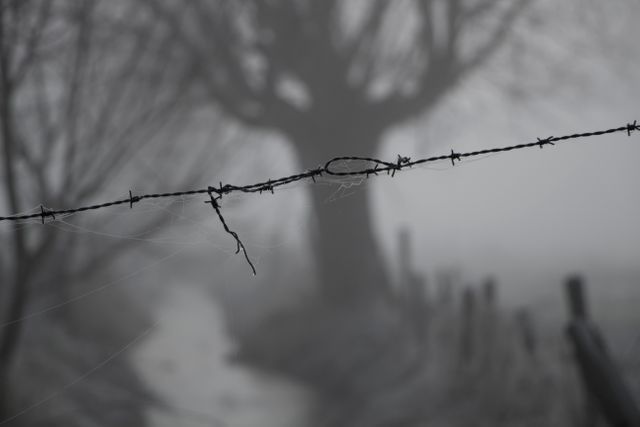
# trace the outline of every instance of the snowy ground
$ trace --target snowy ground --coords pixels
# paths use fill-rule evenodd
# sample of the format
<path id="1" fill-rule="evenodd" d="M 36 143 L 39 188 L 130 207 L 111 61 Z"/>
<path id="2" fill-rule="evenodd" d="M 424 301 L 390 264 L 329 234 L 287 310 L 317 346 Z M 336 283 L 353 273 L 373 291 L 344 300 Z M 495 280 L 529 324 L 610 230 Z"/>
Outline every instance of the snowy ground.
<path id="1" fill-rule="evenodd" d="M 226 358 L 233 350 L 233 344 L 225 333 L 222 311 L 202 290 L 192 286 L 176 286 L 170 290 L 155 311 L 157 326 L 151 335 L 140 347 L 135 356 L 135 363 L 150 387 L 165 400 L 167 407 L 149 410 L 150 425 L 161 427 L 185 426 L 282 427 L 304 425 L 311 401 L 300 388 L 275 378 L 269 377 L 229 363 Z"/>

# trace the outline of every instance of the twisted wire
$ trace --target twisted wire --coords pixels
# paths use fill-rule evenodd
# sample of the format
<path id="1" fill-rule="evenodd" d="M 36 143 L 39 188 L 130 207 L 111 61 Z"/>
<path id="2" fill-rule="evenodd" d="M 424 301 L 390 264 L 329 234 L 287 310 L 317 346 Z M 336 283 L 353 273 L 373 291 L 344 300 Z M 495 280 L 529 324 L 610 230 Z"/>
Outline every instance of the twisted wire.
<path id="1" fill-rule="evenodd" d="M 330 159 L 322 166 L 300 173 L 241 186 L 236 185 L 219 183 L 218 187 L 209 186 L 205 188 L 182 191 L 136 195 L 129 191 L 129 197 L 102 203 L 66 209 L 48 209 L 41 205 L 40 212 L 4 216 L 0 216 L 0 221 L 17 221 L 40 218 L 43 224 L 48 216 L 54 221 L 56 215 L 64 215 L 107 208 L 113 206 L 127 204 L 132 208 L 134 204 L 146 199 L 175 198 L 192 195 L 207 194 L 210 199 L 205 203 L 210 203 L 215 211 L 225 231 L 233 237 L 237 244 L 236 253 L 242 252 L 255 275 L 256 270 L 248 255 L 245 247 L 237 233 L 230 229 L 222 213 L 219 201 L 223 196 L 234 192 L 249 193 L 273 192 L 277 188 L 298 181 L 309 179 L 315 183 L 316 179 L 324 175 L 343 177 L 348 176 L 359 176 L 367 178 L 382 173 L 386 173 L 392 177 L 399 171 L 419 165 L 446 160 L 450 160 L 453 166 L 464 159 L 490 154 L 501 153 L 536 147 L 542 148 L 571 140 L 624 132 L 630 137 L 633 131 L 640 131 L 640 125 L 635 121 L 619 127 L 589 132 L 576 133 L 560 136 L 550 136 L 546 138 L 537 138 L 536 141 L 501 147 L 497 147 L 465 152 L 456 152 L 452 149 L 448 154 L 416 159 L 399 155 L 394 163 L 371 157 L 355 156 L 339 156 Z M 338 162 L 358 161 L 368 163 L 367 167 L 355 170 L 341 171 L 334 169 Z"/>

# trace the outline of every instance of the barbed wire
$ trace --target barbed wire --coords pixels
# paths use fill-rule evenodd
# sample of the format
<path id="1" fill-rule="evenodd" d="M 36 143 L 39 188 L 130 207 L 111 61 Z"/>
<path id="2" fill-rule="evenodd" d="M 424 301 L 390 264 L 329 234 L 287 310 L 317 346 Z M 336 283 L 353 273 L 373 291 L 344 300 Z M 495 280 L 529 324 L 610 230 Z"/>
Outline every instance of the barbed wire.
<path id="1" fill-rule="evenodd" d="M 66 209 L 48 209 L 41 205 L 39 212 L 6 216 L 0 216 L 0 221 L 17 221 L 40 218 L 43 225 L 47 216 L 55 221 L 57 215 L 65 215 L 107 208 L 113 206 L 127 204 L 132 208 L 134 204 L 146 199 L 174 198 L 192 195 L 207 194 L 210 198 L 204 203 L 210 203 L 215 211 L 225 231 L 233 237 L 237 245 L 236 253 L 242 252 L 254 275 L 256 271 L 255 267 L 248 255 L 247 250 L 236 232 L 230 229 L 222 213 L 220 201 L 223 196 L 236 192 L 247 193 L 258 193 L 269 192 L 273 193 L 276 188 L 298 181 L 309 179 L 315 183 L 317 178 L 326 175 L 338 177 L 351 176 L 358 176 L 366 178 L 383 173 L 394 177 L 396 172 L 419 165 L 446 160 L 450 160 L 453 166 L 464 159 L 489 154 L 506 152 L 535 147 L 544 148 L 544 146 L 553 145 L 575 139 L 625 132 L 630 136 L 633 131 L 640 131 L 640 125 L 635 121 L 622 126 L 603 130 L 540 138 L 533 142 L 501 147 L 497 147 L 465 152 L 455 152 L 452 148 L 449 154 L 416 159 L 399 155 L 394 163 L 370 157 L 354 156 L 340 156 L 329 159 L 324 165 L 301 173 L 241 186 L 236 185 L 219 183 L 218 187 L 210 186 L 203 188 L 183 191 L 135 195 L 129 189 L 129 197 L 102 203 Z M 339 171 L 334 168 L 338 162 L 358 161 L 368 163 L 367 167 L 355 170 Z"/>

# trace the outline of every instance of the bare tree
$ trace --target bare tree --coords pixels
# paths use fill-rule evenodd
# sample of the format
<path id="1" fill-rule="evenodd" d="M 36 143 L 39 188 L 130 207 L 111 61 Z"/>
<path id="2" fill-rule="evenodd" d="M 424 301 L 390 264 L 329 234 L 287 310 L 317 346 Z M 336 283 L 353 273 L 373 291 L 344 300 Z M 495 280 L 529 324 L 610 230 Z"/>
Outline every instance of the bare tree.
<path id="1" fill-rule="evenodd" d="M 151 9 L 173 33 L 175 46 L 189 63 L 200 92 L 229 116 L 248 126 L 277 131 L 290 141 L 304 167 L 314 167 L 332 157 L 346 154 L 375 155 L 385 131 L 394 126 L 428 113 L 461 80 L 485 63 L 500 46 L 528 1 L 476 0 L 356 1 L 274 0 L 212 1 L 196 0 L 185 3 L 161 0 L 146 0 Z M 314 187 L 312 209 L 316 218 L 314 246 L 321 279 L 321 291 L 328 299 L 345 301 L 386 295 L 389 291 L 385 268 L 375 239 L 367 191 L 359 191 L 335 203 L 327 203 L 328 192 Z"/>
<path id="2" fill-rule="evenodd" d="M 136 2 L 41 0 L 6 0 L 0 6 L 0 138 L 2 153 L 1 193 L 6 203 L 2 211 L 19 212 L 40 203 L 52 207 L 83 205 L 93 200 L 123 174 L 134 179 L 142 177 L 139 168 L 128 168 L 130 158 L 141 152 L 152 153 L 155 148 L 151 144 L 162 130 L 182 122 L 181 98 L 182 88 L 171 73 L 176 69 L 163 66 L 159 54 L 166 42 L 167 34 L 159 29 Z M 25 340 L 25 322 L 19 320 L 28 313 L 28 308 L 43 300 L 59 302 L 68 298 L 72 284 L 89 284 L 93 275 L 103 272 L 132 245 L 130 240 L 101 241 L 98 246 L 74 233 L 65 233 L 56 229 L 31 224 L 5 228 L 0 237 L 7 251 L 3 251 L 0 288 L 2 295 L 0 342 L 0 421 L 13 414 L 7 402 L 11 394 L 9 379 L 19 351 Z M 167 220 L 167 214 L 149 215 L 149 222 L 132 233 L 154 229 Z M 182 185 L 191 185 L 198 176 L 195 169 L 184 176 Z M 128 378 L 135 383 L 135 374 Z M 92 250 L 84 250 L 89 243 Z"/>

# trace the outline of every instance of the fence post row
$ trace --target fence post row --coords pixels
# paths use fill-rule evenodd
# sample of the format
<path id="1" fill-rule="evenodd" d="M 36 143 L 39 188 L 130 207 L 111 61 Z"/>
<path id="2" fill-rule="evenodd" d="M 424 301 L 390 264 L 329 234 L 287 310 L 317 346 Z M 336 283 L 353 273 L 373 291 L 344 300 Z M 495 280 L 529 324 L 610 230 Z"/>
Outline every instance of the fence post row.
<path id="1" fill-rule="evenodd" d="M 587 297 L 581 277 L 573 276 L 566 281 L 566 292 L 571 317 L 567 330 L 569 339 L 574 348 L 574 352 L 588 399 L 596 403 L 600 412 L 612 427 L 635 427 L 640 426 L 640 412 L 618 369 L 610 356 L 603 338 L 595 324 L 590 320 L 587 301 Z"/>

